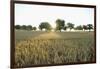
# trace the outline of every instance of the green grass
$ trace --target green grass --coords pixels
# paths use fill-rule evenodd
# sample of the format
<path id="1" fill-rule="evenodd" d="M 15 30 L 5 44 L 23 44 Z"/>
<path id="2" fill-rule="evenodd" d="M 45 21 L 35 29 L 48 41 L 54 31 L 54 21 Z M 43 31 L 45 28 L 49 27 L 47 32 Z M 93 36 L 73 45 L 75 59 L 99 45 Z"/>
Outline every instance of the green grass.
<path id="1" fill-rule="evenodd" d="M 15 36 L 16 34 L 15 38 L 16 40 L 15 51 L 15 65 L 16 67 L 27 66 L 35 65 L 48 64 L 55 64 L 68 63 L 87 62 L 91 62 L 95 61 L 95 57 L 94 44 L 94 37 L 93 32 L 41 32 L 25 31 L 15 31 Z"/>

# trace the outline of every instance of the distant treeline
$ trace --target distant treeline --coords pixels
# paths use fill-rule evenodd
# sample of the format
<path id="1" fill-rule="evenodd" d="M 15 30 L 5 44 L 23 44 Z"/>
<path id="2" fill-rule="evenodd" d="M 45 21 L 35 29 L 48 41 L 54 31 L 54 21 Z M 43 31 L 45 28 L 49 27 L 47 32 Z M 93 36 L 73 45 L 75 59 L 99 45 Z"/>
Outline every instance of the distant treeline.
<path id="1" fill-rule="evenodd" d="M 49 22 L 41 22 L 39 26 L 37 27 L 34 26 L 34 27 L 31 25 L 15 25 L 15 29 L 20 30 L 32 30 L 36 31 L 37 29 L 37 28 L 41 30 L 41 32 L 44 28 L 46 31 L 52 31 L 50 30 L 54 29 L 56 31 L 60 31 L 61 33 L 61 30 L 65 30 L 66 31 L 68 29 L 70 29 L 71 32 L 72 29 L 77 30 L 85 30 L 83 31 L 88 30 L 89 30 L 89 31 L 93 29 L 93 25 L 91 24 L 84 25 L 80 25 L 76 27 L 75 28 L 75 24 L 69 22 L 66 24 L 65 25 L 65 21 L 61 19 L 58 19 L 54 22 L 56 23 L 56 27 L 55 28 L 52 28 L 52 27 Z"/>

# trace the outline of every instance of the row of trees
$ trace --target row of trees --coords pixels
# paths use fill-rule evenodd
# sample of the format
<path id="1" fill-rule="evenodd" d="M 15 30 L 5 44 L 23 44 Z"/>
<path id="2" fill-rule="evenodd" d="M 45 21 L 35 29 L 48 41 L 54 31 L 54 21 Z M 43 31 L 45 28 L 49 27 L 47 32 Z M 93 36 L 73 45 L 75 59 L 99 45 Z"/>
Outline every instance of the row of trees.
<path id="1" fill-rule="evenodd" d="M 93 25 L 91 24 L 84 25 L 80 25 L 76 27 L 74 27 L 75 25 L 69 22 L 70 23 L 65 24 L 65 21 L 61 19 L 57 19 L 55 23 L 56 23 L 56 26 L 54 30 L 56 31 L 60 31 L 61 33 L 61 30 L 65 30 L 70 29 L 71 32 L 72 29 L 77 30 L 85 30 L 83 31 L 88 30 L 90 31 L 92 28 L 93 30 Z M 38 28 L 42 31 L 44 29 L 47 31 L 49 31 L 53 29 L 51 25 L 47 22 L 44 22 L 40 23 L 40 24 Z M 24 25 L 20 26 L 21 25 L 17 25 L 16 24 L 15 29 L 28 30 L 37 30 L 37 28 L 35 27 L 30 26 L 32 25 L 26 25 L 28 26 Z"/>
<path id="2" fill-rule="evenodd" d="M 75 30 L 85 30 L 83 31 L 87 30 L 91 31 L 89 30 L 93 29 L 93 25 L 91 24 L 84 25 L 80 25 L 76 27 L 74 27 L 75 25 L 69 22 L 69 24 L 68 22 L 66 26 L 65 23 L 65 21 L 60 19 L 57 19 L 56 22 L 56 30 L 60 30 L 59 31 L 63 30 L 67 30 L 69 27 L 70 30 L 74 29 Z"/>
<path id="3" fill-rule="evenodd" d="M 36 30 L 38 28 L 35 27 L 30 26 L 32 25 L 21 25 L 23 26 L 19 25 L 17 25 L 16 24 L 15 29 L 20 30 Z"/>

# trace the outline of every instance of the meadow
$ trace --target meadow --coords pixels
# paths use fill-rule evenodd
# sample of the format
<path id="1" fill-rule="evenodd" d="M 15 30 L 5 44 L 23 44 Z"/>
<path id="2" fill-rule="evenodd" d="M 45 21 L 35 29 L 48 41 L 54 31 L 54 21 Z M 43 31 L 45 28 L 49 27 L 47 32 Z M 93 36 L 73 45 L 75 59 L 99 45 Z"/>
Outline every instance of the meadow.
<path id="1" fill-rule="evenodd" d="M 18 67 L 30 66 L 37 65 L 55 64 L 67 64 L 72 63 L 89 62 L 93 62 L 95 61 L 95 57 L 94 40 L 94 33 L 92 32 L 50 32 L 34 31 L 15 31 L 15 66 Z"/>

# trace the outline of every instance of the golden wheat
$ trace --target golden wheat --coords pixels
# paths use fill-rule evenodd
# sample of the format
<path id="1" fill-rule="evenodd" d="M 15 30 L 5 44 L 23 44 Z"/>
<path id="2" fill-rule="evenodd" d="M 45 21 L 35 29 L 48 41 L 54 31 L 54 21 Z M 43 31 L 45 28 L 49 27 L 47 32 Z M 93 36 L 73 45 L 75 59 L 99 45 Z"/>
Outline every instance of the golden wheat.
<path id="1" fill-rule="evenodd" d="M 93 62 L 95 59 L 94 45 L 94 41 L 93 38 L 65 38 L 66 39 L 62 38 L 63 39 L 59 38 L 51 38 L 49 36 L 48 40 L 46 35 L 46 40 L 44 37 L 44 39 L 40 37 L 36 38 L 33 38 L 25 39 L 16 43 L 15 48 L 15 65 L 16 67 L 27 66 L 35 65 L 48 64 L 55 64 L 70 63 L 86 62 Z M 63 33 L 65 35 L 64 37 L 67 35 Z M 70 34 L 70 36 L 72 35 L 74 34 Z M 53 37 L 53 35 L 51 36 Z"/>

